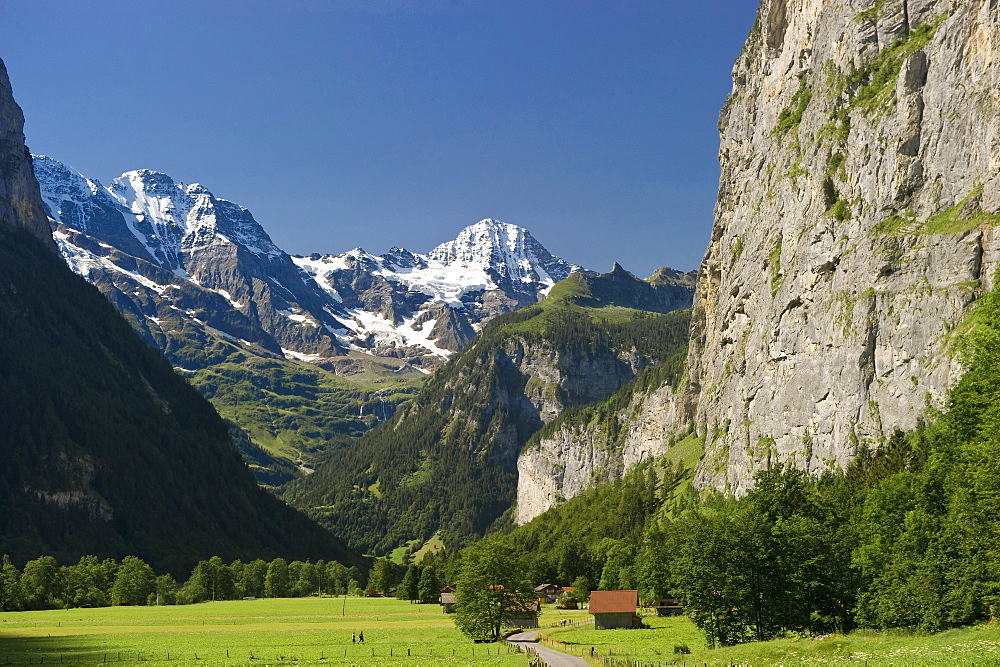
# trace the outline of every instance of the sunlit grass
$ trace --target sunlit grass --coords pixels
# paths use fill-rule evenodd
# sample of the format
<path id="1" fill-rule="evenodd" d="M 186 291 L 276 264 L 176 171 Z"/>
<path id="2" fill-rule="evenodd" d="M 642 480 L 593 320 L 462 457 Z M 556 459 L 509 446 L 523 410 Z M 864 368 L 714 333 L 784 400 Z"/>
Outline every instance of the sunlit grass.
<path id="1" fill-rule="evenodd" d="M 916 634 L 899 631 L 891 632 L 859 631 L 846 635 L 833 635 L 822 638 L 788 638 L 765 642 L 755 642 L 711 650 L 706 647 L 703 635 L 687 617 L 658 618 L 654 616 L 643 619 L 652 627 L 646 630 L 595 630 L 591 627 L 549 630 L 545 633 L 553 640 L 564 642 L 566 646 L 553 645 L 579 655 L 587 655 L 592 646 L 599 655 L 625 658 L 639 661 L 718 665 L 789 665 L 834 663 L 880 665 L 932 665 L 943 664 L 966 665 L 1000 665 L 1000 627 L 992 625 L 958 629 L 931 635 Z M 687 646 L 691 653 L 675 653 L 675 647 Z"/>
<path id="2" fill-rule="evenodd" d="M 341 597 L 217 602 L 177 607 L 124 607 L 0 613 L 0 664 L 91 664 L 102 663 L 166 665 L 199 664 L 383 664 L 420 665 L 442 663 L 465 664 L 524 664 L 525 657 L 502 644 L 474 644 L 455 629 L 452 616 L 443 614 L 437 604 L 418 605 L 392 599 L 345 598 Z M 365 644 L 352 643 L 352 634 L 364 632 Z"/>

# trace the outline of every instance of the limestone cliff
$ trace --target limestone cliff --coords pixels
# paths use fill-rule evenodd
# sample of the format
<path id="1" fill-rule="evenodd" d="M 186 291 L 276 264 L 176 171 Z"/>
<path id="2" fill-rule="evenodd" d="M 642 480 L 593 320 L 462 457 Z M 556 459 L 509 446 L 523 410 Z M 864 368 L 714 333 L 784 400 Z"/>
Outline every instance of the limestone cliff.
<path id="1" fill-rule="evenodd" d="M 961 369 L 953 353 L 954 329 L 963 321 L 973 300 L 990 286 L 998 248 L 992 230 L 1000 212 L 1000 75 L 994 64 L 1000 52 L 1000 11 L 995 1 L 900 0 L 800 1 L 772 0 L 762 4 L 758 22 L 734 68 L 734 88 L 720 118 L 722 174 L 713 236 L 701 268 L 693 321 L 689 393 L 697 397 L 696 422 L 709 441 L 697 483 L 744 491 L 756 470 L 778 459 L 814 472 L 844 465 L 862 444 L 878 445 L 893 428 L 911 428 L 930 405 L 937 406 Z"/>
<path id="2" fill-rule="evenodd" d="M 744 492 L 758 469 L 781 460 L 813 472 L 843 466 L 862 445 L 878 446 L 892 429 L 912 427 L 929 406 L 937 407 L 962 370 L 954 346 L 973 301 L 992 285 L 1000 244 L 993 230 L 1000 217 L 1000 4 L 995 0 L 763 0 L 756 22 L 733 69 L 733 89 L 720 116 L 722 170 L 713 234 L 698 276 L 686 380 L 677 396 L 638 398 L 629 411 L 645 414 L 646 450 L 660 451 L 693 420 L 707 447 L 695 483 Z M 556 451 L 591 450 L 588 437 L 563 433 L 541 448 L 551 460 L 528 475 L 535 486 L 524 495 L 571 497 L 565 483 L 543 492 L 541 482 L 586 454 L 556 456 Z M 616 467 L 634 459 L 631 431 L 615 444 Z M 606 464 L 577 469 L 574 479 L 603 474 Z M 643 401 L 661 403 L 651 411 Z"/>
<path id="3" fill-rule="evenodd" d="M 33 175 L 31 157 L 24 143 L 25 139 L 23 132 L 24 118 L 20 108 L 13 99 L 10 83 L 4 63 L 0 60 L 0 222 L 26 229 L 55 250 L 47 218 L 41 204 L 38 184 Z"/>
<path id="4" fill-rule="evenodd" d="M 617 437 L 592 423 L 560 425 L 554 432 L 533 440 L 530 446 L 524 449 L 518 459 L 518 477 L 515 522 L 521 525 L 561 502 L 585 492 L 596 484 L 620 479 L 627 470 L 646 459 L 665 453 L 683 429 L 677 428 L 678 434 L 665 435 L 664 425 L 682 424 L 677 398 L 670 385 L 664 385 L 648 393 L 635 393 L 620 412 L 626 426 Z"/>

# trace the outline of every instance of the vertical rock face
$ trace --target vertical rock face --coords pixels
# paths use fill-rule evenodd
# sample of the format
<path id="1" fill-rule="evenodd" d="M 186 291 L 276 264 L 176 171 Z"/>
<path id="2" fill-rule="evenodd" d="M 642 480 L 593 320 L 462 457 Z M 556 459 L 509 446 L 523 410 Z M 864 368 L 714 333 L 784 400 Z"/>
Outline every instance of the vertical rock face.
<path id="1" fill-rule="evenodd" d="M 564 429 L 525 451 L 519 461 L 518 518 L 519 523 L 602 480 L 615 478 L 643 456 L 660 453 L 693 422 L 706 441 L 706 454 L 699 466 L 695 484 L 746 492 L 756 471 L 780 460 L 815 473 L 845 465 L 862 445 L 876 447 L 894 428 L 911 428 L 929 407 L 940 407 L 949 387 L 962 372 L 955 346 L 974 300 L 992 286 L 1000 250 L 995 227 L 1000 221 L 1000 8 L 996 0 L 764 0 L 746 45 L 733 68 L 733 90 L 720 115 L 722 171 L 713 234 L 700 271 L 695 298 L 686 381 L 676 394 L 666 387 L 636 399 L 622 415 L 635 415 L 628 431 L 612 444 L 588 429 Z"/>
<path id="2" fill-rule="evenodd" d="M 680 403 L 668 384 L 648 394 L 638 395 L 623 412 L 631 415 L 631 422 L 620 442 L 610 441 L 604 432 L 592 426 L 567 426 L 559 429 L 550 437 L 539 439 L 537 443 L 524 449 L 518 459 L 518 482 L 514 521 L 520 526 L 560 503 L 583 493 L 596 484 L 620 479 L 626 471 L 644 460 L 666 453 L 672 439 L 665 437 L 664 425 L 682 424 L 683 420 L 679 418 Z"/>
<path id="3" fill-rule="evenodd" d="M 24 119 L 21 109 L 14 101 L 5 65 L 0 60 L 0 222 L 27 229 L 54 249 L 47 217 L 41 205 L 38 184 L 33 174 L 31 157 L 25 145 L 25 138 L 23 133 Z"/>
<path id="4" fill-rule="evenodd" d="M 862 444 L 877 446 L 891 429 L 912 427 L 928 406 L 938 406 L 961 369 L 954 352 L 955 334 L 977 296 L 991 287 L 998 246 L 993 228 L 1000 220 L 1000 14 L 996 1 L 899 0 L 766 0 L 733 73 L 734 89 L 720 117 L 722 173 L 714 232 L 702 266 L 695 302 L 688 393 L 695 400 L 698 430 L 707 436 L 707 454 L 699 469 L 698 483 L 744 492 L 756 470 L 778 459 L 814 472 L 844 465 Z"/>

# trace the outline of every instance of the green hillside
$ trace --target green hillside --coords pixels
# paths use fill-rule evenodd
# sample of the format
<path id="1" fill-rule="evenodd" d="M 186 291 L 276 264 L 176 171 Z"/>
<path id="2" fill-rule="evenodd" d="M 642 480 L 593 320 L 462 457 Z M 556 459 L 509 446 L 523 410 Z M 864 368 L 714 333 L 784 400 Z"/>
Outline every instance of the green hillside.
<path id="1" fill-rule="evenodd" d="M 274 464 L 260 465 L 248 459 L 258 477 L 275 472 L 276 466 L 299 465 L 312 469 L 340 448 L 350 444 L 375 425 L 391 417 L 399 404 L 414 395 L 423 381 L 418 379 L 399 379 L 371 374 L 355 379 L 347 379 L 312 364 L 252 355 L 240 350 L 227 360 L 189 374 L 190 383 L 210 400 L 222 416 L 240 427 L 253 442 L 277 460 Z"/>
<path id="2" fill-rule="evenodd" d="M 198 560 L 213 554 L 232 559 L 288 557 L 336 559 L 359 562 L 338 540 L 258 487 L 233 445 L 224 420 L 157 352 L 143 342 L 95 287 L 72 273 L 55 253 L 24 232 L 0 224 L 0 373 L 4 387 L 0 397 L 0 549 L 19 562 L 46 553 L 70 563 L 86 553 L 117 558 L 137 554 L 160 570 L 184 573 Z"/>
<path id="3" fill-rule="evenodd" d="M 152 344 L 214 405 L 219 414 L 236 426 L 253 447 L 239 448 L 260 483 L 275 488 L 302 474 L 302 470 L 312 468 L 368 431 L 371 427 L 391 417 L 400 403 L 416 392 L 425 377 L 400 360 L 375 358 L 367 355 L 342 359 L 341 374 L 332 364 L 327 367 L 289 359 L 261 347 L 214 333 L 210 328 L 193 326 L 170 309 L 161 309 L 161 328 L 149 329 L 126 307 L 119 312 Z"/>
<path id="4" fill-rule="evenodd" d="M 351 448 L 339 453 L 309 477 L 289 484 L 283 496 L 346 538 L 352 547 L 382 554 L 412 540 L 427 540 L 438 531 L 447 546 L 463 545 L 483 534 L 510 509 L 516 488 L 516 458 L 526 441 L 544 425 L 542 405 L 560 410 L 602 400 L 635 378 L 635 371 L 622 359 L 635 358 L 640 367 L 662 363 L 686 349 L 689 311 L 660 313 L 633 308 L 620 284 L 615 288 L 622 296 L 610 305 L 598 301 L 596 294 L 612 283 L 632 284 L 637 290 L 659 290 L 627 274 L 617 272 L 599 277 L 573 276 L 555 286 L 546 301 L 496 318 L 463 351 L 430 378 L 413 401 L 403 406 L 395 418 L 371 431 Z M 576 305 L 583 298 L 598 308 Z M 562 377 L 561 383 L 544 378 Z"/>
<path id="5" fill-rule="evenodd" d="M 703 441 L 692 436 L 675 444 L 661 458 L 641 464 L 617 482 L 598 487 L 547 512 L 509 534 L 506 539 L 525 556 L 534 580 L 570 583 L 583 576 L 596 589 L 637 588 L 645 600 L 676 596 L 711 645 L 726 645 L 796 635 L 809 636 L 863 629 L 931 632 L 996 620 L 1000 597 L 1000 292 L 984 295 L 962 328 L 964 336 L 959 345 L 967 371 L 950 393 L 945 413 L 927 412 L 928 421 L 909 433 L 897 432 L 875 451 L 862 448 L 847 469 L 817 477 L 781 465 L 758 473 L 753 489 L 739 499 L 713 491 L 695 493 L 689 483 Z M 753 656 L 753 648 L 732 655 Z"/>

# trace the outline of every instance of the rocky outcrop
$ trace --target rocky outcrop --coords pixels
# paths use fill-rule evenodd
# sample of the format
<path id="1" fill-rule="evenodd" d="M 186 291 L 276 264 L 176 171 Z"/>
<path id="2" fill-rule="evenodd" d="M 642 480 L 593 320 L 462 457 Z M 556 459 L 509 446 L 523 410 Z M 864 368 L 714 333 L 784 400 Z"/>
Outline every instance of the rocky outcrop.
<path id="1" fill-rule="evenodd" d="M 40 202 L 39 186 L 32 172 L 32 163 L 23 132 L 24 118 L 21 110 L 14 100 L 8 75 L 4 64 L 0 59 L 0 222 L 27 230 L 53 248 L 48 221 Z"/>
<path id="2" fill-rule="evenodd" d="M 645 460 L 664 454 L 685 431 L 683 397 L 678 397 L 668 384 L 648 393 L 637 393 L 621 412 L 622 421 L 629 425 L 622 435 L 612 435 L 596 424 L 564 426 L 548 437 L 539 438 L 524 449 L 518 459 L 518 479 L 515 521 L 519 526 L 549 509 L 588 490 L 597 484 L 620 479 L 626 471 Z"/>
<path id="3" fill-rule="evenodd" d="M 946 392 L 963 370 L 955 348 L 976 298 L 992 287 L 1000 249 L 995 227 L 1000 221 L 1000 9 L 993 0 L 956 3 L 945 0 L 766 0 L 733 70 L 734 87 L 720 115 L 722 172 L 713 232 L 698 278 L 685 383 L 661 410 L 649 409 L 654 396 L 639 399 L 633 410 L 641 414 L 651 452 L 660 451 L 692 422 L 706 441 L 706 454 L 698 468 L 696 485 L 746 492 L 756 471 L 780 460 L 815 473 L 844 466 L 862 446 L 877 447 L 894 428 L 912 428 L 929 407 L 941 407 Z M 566 432 L 525 453 L 518 511 L 521 519 L 552 504 L 547 498 L 571 497 L 584 481 L 627 469 L 632 432 L 603 453 L 593 432 Z"/>
<path id="4" fill-rule="evenodd" d="M 635 377 L 640 370 L 654 363 L 653 359 L 631 352 L 609 349 L 592 351 L 565 347 L 559 348 L 547 343 L 538 343 L 516 338 L 504 346 L 505 355 L 509 362 L 525 380 L 524 395 L 536 411 L 541 422 L 547 423 L 568 407 L 587 405 L 604 399 Z"/>
<path id="5" fill-rule="evenodd" d="M 760 19 L 734 69 L 734 88 L 720 119 L 722 174 L 713 235 L 701 269 L 693 318 L 689 393 L 697 398 L 696 423 L 708 441 L 696 483 L 745 492 L 756 470 L 781 460 L 815 473 L 845 465 L 862 445 L 877 447 L 894 428 L 912 428 L 929 407 L 940 407 L 946 391 L 961 371 L 954 349 L 955 334 L 978 295 L 991 287 L 998 247 L 992 227 L 999 221 L 1000 115 L 1000 20 L 995 3 L 934 0 L 857 0 L 850 2 L 772 0 L 762 4 Z"/>

